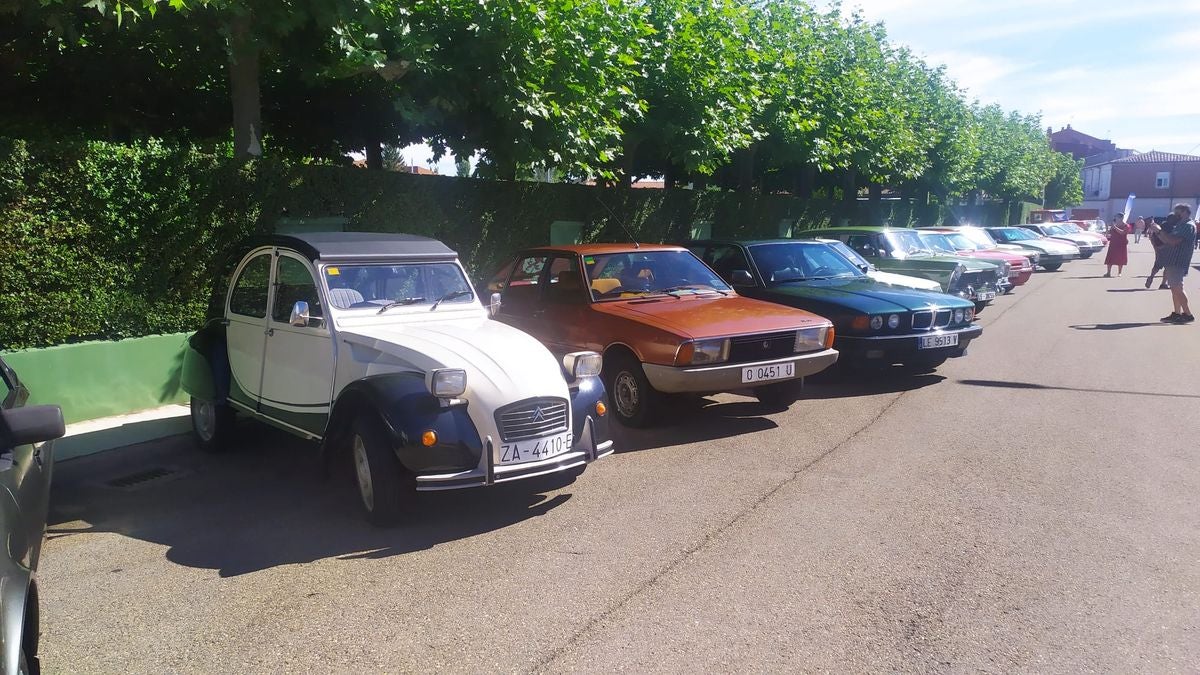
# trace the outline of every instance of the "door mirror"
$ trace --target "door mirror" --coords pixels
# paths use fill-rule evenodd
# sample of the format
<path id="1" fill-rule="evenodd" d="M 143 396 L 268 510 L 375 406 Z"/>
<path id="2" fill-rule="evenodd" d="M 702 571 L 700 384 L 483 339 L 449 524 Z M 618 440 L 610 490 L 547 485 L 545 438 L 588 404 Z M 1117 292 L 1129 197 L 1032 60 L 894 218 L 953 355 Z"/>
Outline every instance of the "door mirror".
<path id="1" fill-rule="evenodd" d="M 492 293 L 490 297 L 490 302 L 488 307 L 489 315 L 494 317 L 498 314 L 502 304 L 502 297 L 500 293 Z"/>
<path id="2" fill-rule="evenodd" d="M 292 308 L 289 321 L 290 325 L 297 327 L 308 327 L 310 316 L 309 304 L 305 301 L 301 300 L 295 302 Z"/>
<path id="3" fill-rule="evenodd" d="M 48 405 L 46 406 L 28 406 L 0 411 L 0 447 L 7 449 L 19 446 L 40 443 L 62 437 L 65 433 L 65 423 L 59 406 Z"/>
<path id="4" fill-rule="evenodd" d="M 754 280 L 751 274 L 746 270 L 733 270 L 731 274 L 731 284 L 736 287 L 739 286 L 754 286 Z"/>

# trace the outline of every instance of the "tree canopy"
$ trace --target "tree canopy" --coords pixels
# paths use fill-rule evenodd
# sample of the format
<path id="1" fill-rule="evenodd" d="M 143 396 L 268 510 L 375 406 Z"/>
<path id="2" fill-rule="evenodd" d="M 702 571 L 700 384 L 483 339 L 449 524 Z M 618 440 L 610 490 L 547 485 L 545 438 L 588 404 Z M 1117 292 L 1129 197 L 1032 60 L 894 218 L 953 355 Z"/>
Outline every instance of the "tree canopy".
<path id="1" fill-rule="evenodd" d="M 862 188 L 887 189 L 944 200 L 981 196 L 1062 204 L 1081 200 L 1076 163 L 1051 151 L 1040 118 L 970 101 L 945 73 L 889 39 L 884 26 L 839 9 L 821 10 L 801 0 L 0 0 L 0 132 L 66 134 L 105 139 L 158 136 L 231 141 L 234 155 L 251 157 L 265 151 L 337 161 L 353 150 L 365 153 L 371 166 L 382 166 L 382 148 L 424 140 L 439 152 L 482 156 L 479 174 L 508 180 L 533 167 L 580 179 L 623 180 L 652 175 L 736 189 L 852 197 Z"/>

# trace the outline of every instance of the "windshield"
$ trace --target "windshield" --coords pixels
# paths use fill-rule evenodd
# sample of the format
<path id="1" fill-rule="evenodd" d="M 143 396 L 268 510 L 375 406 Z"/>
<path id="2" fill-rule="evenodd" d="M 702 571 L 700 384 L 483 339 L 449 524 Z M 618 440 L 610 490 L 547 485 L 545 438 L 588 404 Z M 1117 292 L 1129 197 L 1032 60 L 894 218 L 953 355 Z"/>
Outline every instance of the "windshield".
<path id="1" fill-rule="evenodd" d="M 848 260 L 849 262 L 865 272 L 871 270 L 873 266 L 864 258 L 842 241 L 834 241 L 826 244 L 837 253 Z"/>
<path id="2" fill-rule="evenodd" d="M 1060 225 L 1052 225 L 1044 228 L 1047 234 L 1055 234 L 1059 235 L 1066 234 L 1072 234 L 1067 229 Z"/>
<path id="3" fill-rule="evenodd" d="M 894 256 L 899 258 L 932 255 L 933 253 L 923 241 L 918 233 L 912 230 L 888 230 L 885 234 L 885 238 L 892 249 L 890 253 Z"/>
<path id="4" fill-rule="evenodd" d="M 584 256 L 584 264 L 593 300 L 605 300 L 659 294 L 679 295 L 719 292 L 728 292 L 731 288 L 689 251 L 656 251 L 634 252 L 588 256 Z"/>
<path id="5" fill-rule="evenodd" d="M 999 228 L 989 231 L 991 235 L 999 241 L 1008 242 L 1034 240 L 1041 238 L 1036 233 L 1020 228 Z"/>
<path id="6" fill-rule="evenodd" d="M 965 235 L 960 233 L 951 233 L 945 235 L 947 239 L 955 249 L 959 250 L 970 251 L 978 250 L 982 248 Z"/>
<path id="7" fill-rule="evenodd" d="M 325 266 L 324 273 L 331 304 L 338 309 L 373 309 L 377 311 L 392 303 L 403 305 L 432 305 L 442 299 L 441 305 L 466 304 L 474 302 L 474 295 L 464 274 L 456 263 L 435 263 L 388 265 L 355 265 Z"/>
<path id="8" fill-rule="evenodd" d="M 923 233 L 919 235 L 922 242 L 931 249 L 937 252 L 951 254 L 957 254 L 958 250 L 952 243 L 946 235 L 939 233 Z"/>
<path id="9" fill-rule="evenodd" d="M 864 272 L 828 246 L 820 243 L 777 243 L 751 246 L 750 252 L 754 262 L 766 283 L 784 283 L 804 280 L 863 276 Z"/>
<path id="10" fill-rule="evenodd" d="M 996 247 L 996 241 L 987 231 L 976 228 L 965 228 L 959 232 L 968 239 L 980 250 L 988 250 Z"/>

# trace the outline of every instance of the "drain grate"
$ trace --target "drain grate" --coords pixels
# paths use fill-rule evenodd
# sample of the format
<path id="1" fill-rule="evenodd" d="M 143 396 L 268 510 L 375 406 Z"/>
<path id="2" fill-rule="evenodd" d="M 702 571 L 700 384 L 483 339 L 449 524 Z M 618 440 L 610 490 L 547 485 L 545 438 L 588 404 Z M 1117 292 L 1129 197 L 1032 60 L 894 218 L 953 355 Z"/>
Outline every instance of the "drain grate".
<path id="1" fill-rule="evenodd" d="M 149 483 L 161 480 L 176 474 L 175 470 L 163 467 L 156 467 L 132 473 L 110 480 L 105 483 L 107 486 L 121 489 L 130 489 L 142 487 Z"/>

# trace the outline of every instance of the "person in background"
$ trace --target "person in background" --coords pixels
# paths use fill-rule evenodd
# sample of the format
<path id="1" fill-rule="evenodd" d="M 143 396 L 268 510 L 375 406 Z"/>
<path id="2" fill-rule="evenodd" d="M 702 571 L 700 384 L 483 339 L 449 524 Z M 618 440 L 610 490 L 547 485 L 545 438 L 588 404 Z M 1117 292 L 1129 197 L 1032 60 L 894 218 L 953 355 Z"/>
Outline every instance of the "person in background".
<path id="1" fill-rule="evenodd" d="M 1176 223 L 1171 232 L 1159 229 L 1158 234 L 1163 244 L 1156 255 L 1163 269 L 1164 279 L 1171 289 L 1174 312 L 1160 320 L 1167 323 L 1184 324 L 1195 320 L 1190 310 L 1184 286 L 1184 279 L 1189 271 L 1195 248 L 1196 228 L 1195 224 L 1191 219 L 1191 206 L 1181 203 L 1174 206 L 1173 213 L 1176 217 Z"/>
<path id="2" fill-rule="evenodd" d="M 1111 279 L 1113 265 L 1117 267 L 1117 277 L 1121 276 L 1124 267 L 1128 262 L 1128 237 L 1130 226 L 1125 222 L 1123 213 L 1119 213 L 1114 216 L 1108 229 L 1109 241 L 1105 261 L 1107 270 L 1103 277 Z"/>
<path id="3" fill-rule="evenodd" d="M 1134 237 L 1134 244 L 1139 243 L 1142 235 L 1146 228 L 1146 223 L 1144 218 L 1139 217 L 1133 224 L 1132 226 Z"/>
<path id="4" fill-rule="evenodd" d="M 1176 220 L 1175 213 L 1171 213 L 1166 218 L 1160 229 L 1156 222 L 1153 218 L 1147 219 L 1147 233 L 1152 247 L 1155 252 L 1155 261 L 1151 271 L 1145 282 L 1145 288 L 1150 289 L 1155 276 L 1162 268 L 1159 255 L 1159 251 L 1163 245 L 1159 235 L 1163 231 L 1169 232 L 1174 227 Z M 1168 287 L 1165 277 L 1159 287 L 1160 290 L 1169 288 Z"/>

